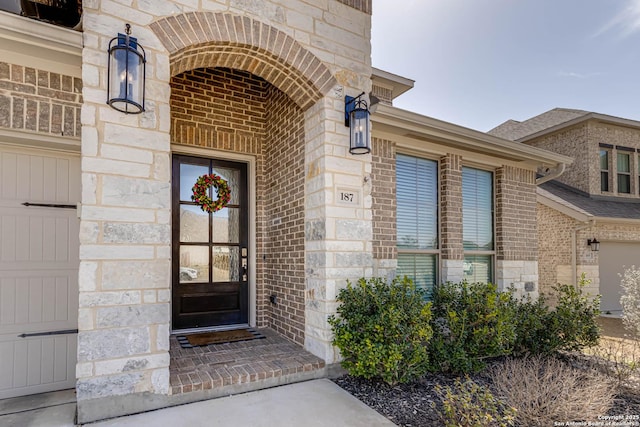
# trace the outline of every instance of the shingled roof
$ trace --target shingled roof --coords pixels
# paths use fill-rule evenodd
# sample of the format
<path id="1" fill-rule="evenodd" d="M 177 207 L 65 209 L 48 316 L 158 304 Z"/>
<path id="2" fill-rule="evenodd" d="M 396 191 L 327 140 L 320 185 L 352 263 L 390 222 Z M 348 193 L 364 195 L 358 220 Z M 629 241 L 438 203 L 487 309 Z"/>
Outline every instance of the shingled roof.
<path id="1" fill-rule="evenodd" d="M 513 120 L 508 120 L 495 128 L 487 132 L 491 135 L 514 141 L 516 141 L 529 135 L 543 131 L 550 128 L 592 113 L 588 111 L 562 108 L 555 108 L 551 110 L 521 122 Z"/>
<path id="2" fill-rule="evenodd" d="M 640 220 L 640 200 L 636 199 L 627 199 L 600 197 L 591 197 L 586 193 L 580 191 L 556 181 L 550 181 L 540 185 L 539 195 L 554 199 L 554 196 L 562 200 L 564 205 L 589 216 L 604 218 L 631 219 L 636 219 Z"/>

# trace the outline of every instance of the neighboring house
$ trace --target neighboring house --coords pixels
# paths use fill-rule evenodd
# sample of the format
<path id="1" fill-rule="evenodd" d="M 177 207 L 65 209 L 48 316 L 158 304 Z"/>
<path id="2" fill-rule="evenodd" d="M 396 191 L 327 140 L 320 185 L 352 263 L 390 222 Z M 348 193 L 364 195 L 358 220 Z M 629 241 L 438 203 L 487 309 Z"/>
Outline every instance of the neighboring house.
<path id="1" fill-rule="evenodd" d="M 562 175 L 541 185 L 538 189 L 538 233 L 540 290 L 548 293 L 556 283 L 575 283 L 583 271 L 592 282 L 588 289 L 592 294 L 601 293 L 601 311 L 620 315 L 621 275 L 625 269 L 634 265 L 640 266 L 640 122 L 586 111 L 557 108 L 522 122 L 510 120 L 490 131 L 490 134 L 569 156 L 575 159 Z M 594 239 L 600 242 L 598 251 L 592 250 L 588 243 Z"/>
<path id="2" fill-rule="evenodd" d="M 125 2 L 84 0 L 82 32 L 0 11 L 0 366 L 0 398 L 76 387 L 80 422 L 204 398 L 203 390 L 172 396 L 169 369 L 178 350 L 170 352 L 170 333 L 245 325 L 272 329 L 330 365 L 339 361 L 327 319 L 336 309 L 336 293 L 349 281 L 365 276 L 407 274 L 426 289 L 442 281 L 489 280 L 536 296 L 538 289 L 536 229 L 536 171 L 571 163 L 571 158 L 392 107 L 393 98 L 412 87 L 413 81 L 370 67 L 371 0 L 203 1 Z M 132 34 L 147 51 L 145 113 L 128 116 L 107 106 L 107 46 L 128 21 L 132 24 Z M 344 123 L 345 95 L 372 93 L 381 100 L 372 118 L 372 154 L 349 154 L 349 132 Z M 191 202 L 191 189 L 198 176 L 214 171 L 228 180 L 232 197 L 226 209 L 209 216 Z M 50 337 L 17 338 L 20 333 L 71 331 Z"/>

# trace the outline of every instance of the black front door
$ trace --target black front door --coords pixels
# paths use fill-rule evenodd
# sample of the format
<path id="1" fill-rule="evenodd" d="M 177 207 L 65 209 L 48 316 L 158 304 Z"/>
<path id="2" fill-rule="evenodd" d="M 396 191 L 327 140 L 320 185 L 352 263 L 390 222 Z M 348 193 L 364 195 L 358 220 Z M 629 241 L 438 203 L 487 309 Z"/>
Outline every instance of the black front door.
<path id="1" fill-rule="evenodd" d="M 173 160 L 172 206 L 173 210 L 172 281 L 173 330 L 200 328 L 248 323 L 248 221 L 247 164 L 179 155 L 174 155 Z M 192 188 L 200 176 L 214 173 L 228 182 L 231 198 L 226 207 L 216 212 L 208 213 L 191 200 Z M 211 186 L 209 197 L 216 201 L 217 195 L 215 188 Z"/>

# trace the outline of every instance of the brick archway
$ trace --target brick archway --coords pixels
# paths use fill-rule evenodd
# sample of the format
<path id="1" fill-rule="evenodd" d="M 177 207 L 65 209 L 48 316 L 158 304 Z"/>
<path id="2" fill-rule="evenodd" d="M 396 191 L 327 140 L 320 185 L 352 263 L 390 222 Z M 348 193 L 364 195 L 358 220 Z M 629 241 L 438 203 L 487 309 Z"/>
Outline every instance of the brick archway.
<path id="1" fill-rule="evenodd" d="M 192 12 L 163 18 L 150 25 L 152 29 L 169 53 L 171 72 L 174 76 L 188 70 L 207 67 L 222 67 L 243 70 L 263 78 L 285 93 L 304 111 L 321 99 L 337 83 L 330 71 L 317 57 L 284 32 L 255 19 L 228 13 L 202 12 Z"/>

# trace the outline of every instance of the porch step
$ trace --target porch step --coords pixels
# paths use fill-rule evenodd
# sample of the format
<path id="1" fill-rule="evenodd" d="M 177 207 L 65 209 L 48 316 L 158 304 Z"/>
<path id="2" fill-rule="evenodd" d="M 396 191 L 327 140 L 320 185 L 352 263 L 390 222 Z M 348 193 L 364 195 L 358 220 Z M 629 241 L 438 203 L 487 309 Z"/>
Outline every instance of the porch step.
<path id="1" fill-rule="evenodd" d="M 323 360 L 307 352 L 300 346 L 290 341 L 270 329 L 261 329 L 264 339 L 191 348 L 181 348 L 175 337 L 171 338 L 171 357 L 170 374 L 171 400 L 179 404 L 225 396 L 326 377 L 327 369 Z"/>

